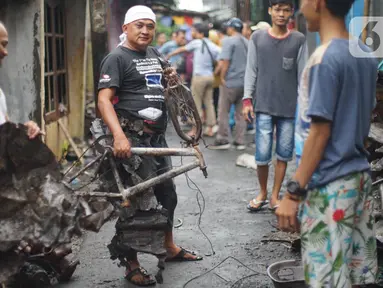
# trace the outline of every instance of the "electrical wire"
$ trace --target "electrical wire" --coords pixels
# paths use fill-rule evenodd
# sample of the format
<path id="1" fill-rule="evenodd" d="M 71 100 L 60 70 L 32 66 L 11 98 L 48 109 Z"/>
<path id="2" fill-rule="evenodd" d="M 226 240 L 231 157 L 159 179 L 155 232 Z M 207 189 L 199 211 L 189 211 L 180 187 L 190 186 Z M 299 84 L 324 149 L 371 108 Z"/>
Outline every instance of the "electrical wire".
<path id="1" fill-rule="evenodd" d="M 223 260 L 212 268 L 205 272 L 191 279 L 184 284 L 183 287 L 184 288 L 189 284 L 194 281 L 204 276 L 213 271 L 228 260 L 231 259 L 239 263 L 246 268 L 253 272 L 254 274 L 249 275 L 242 278 L 238 280 L 234 283 L 232 287 L 238 283 L 239 282 L 247 278 L 249 278 L 256 275 L 263 274 L 265 274 L 264 273 L 253 270 L 253 269 L 246 265 L 236 258 L 232 256 L 228 256 Z M 257 265 L 261 265 L 266 266 L 265 264 L 261 263 L 257 263 Z"/>
<path id="2" fill-rule="evenodd" d="M 241 278 L 237 280 L 234 284 L 229 287 L 232 288 L 233 288 L 239 283 L 246 279 L 250 278 L 254 276 L 258 276 L 258 275 L 263 273 L 258 272 L 256 273 L 252 274 L 251 274 Z"/>
<path id="3" fill-rule="evenodd" d="M 201 190 L 195 182 L 189 177 L 188 172 L 186 172 L 185 175 L 188 187 L 192 190 L 197 191 L 196 197 L 200 212 L 198 222 L 198 227 L 200 231 L 208 241 L 211 247 L 212 255 L 216 254 L 214 250 L 213 244 L 209 238 L 201 228 L 202 216 L 205 211 L 206 207 L 206 203 L 205 198 Z M 258 272 L 252 269 L 233 256 L 229 256 L 212 268 L 205 272 L 191 279 L 184 284 L 183 287 L 184 288 L 189 284 L 194 281 L 204 276 L 213 271 L 218 267 L 229 259 L 233 259 L 248 269 L 254 273 L 238 279 L 233 285 L 229 287 L 233 288 L 239 283 L 244 280 L 257 275 L 261 274 L 265 274 L 267 273 Z M 201 204 L 199 197 L 202 197 L 203 204 Z M 181 166 L 183 162 L 183 157 L 181 157 Z M 267 266 L 262 263 L 257 264 L 260 265 Z M 194 188 L 190 186 L 190 183 L 193 184 Z"/>
<path id="4" fill-rule="evenodd" d="M 185 174 L 186 180 L 188 187 L 192 190 L 197 191 L 196 196 L 197 203 L 200 211 L 199 214 L 198 224 L 197 226 L 199 230 L 209 243 L 211 249 L 211 253 L 210 255 L 206 254 L 206 256 L 210 256 L 216 254 L 212 243 L 210 239 L 206 234 L 201 227 L 202 218 L 204 211 L 205 213 L 206 203 L 205 198 L 201 190 L 198 186 L 189 176 L 187 172 Z M 200 195 L 202 198 L 203 203 L 201 206 L 200 197 L 199 199 Z M 181 165 L 183 165 L 183 158 L 181 155 Z M 190 183 L 192 183 L 195 188 L 191 187 Z"/>

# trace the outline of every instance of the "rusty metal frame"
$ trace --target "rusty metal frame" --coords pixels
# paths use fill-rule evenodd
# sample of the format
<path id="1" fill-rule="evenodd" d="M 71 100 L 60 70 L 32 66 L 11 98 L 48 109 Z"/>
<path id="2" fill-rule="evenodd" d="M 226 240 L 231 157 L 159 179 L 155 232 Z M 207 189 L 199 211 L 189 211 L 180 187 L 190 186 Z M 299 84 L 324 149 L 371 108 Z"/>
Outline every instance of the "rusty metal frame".
<path id="1" fill-rule="evenodd" d="M 154 186 L 199 167 L 206 179 L 208 177 L 206 164 L 201 151 L 198 145 L 191 148 L 132 148 L 131 151 L 132 155 L 159 156 L 170 156 L 193 157 L 197 158 L 193 162 L 174 168 L 167 172 L 126 189 L 123 186 L 116 165 L 114 158 L 112 154 L 112 149 L 109 147 L 105 148 L 105 152 L 91 162 L 69 180 L 69 184 L 82 173 L 99 161 L 104 159 L 107 156 L 109 160 L 117 185 L 119 192 L 120 193 L 98 192 L 76 191 L 75 194 L 81 196 L 107 197 L 110 198 L 122 198 L 126 200 L 133 196 L 144 192 Z M 99 166 L 96 170 L 95 175 L 99 170 Z"/>
<path id="2" fill-rule="evenodd" d="M 45 120 L 48 124 L 57 120 L 66 115 L 69 111 L 69 97 L 67 57 L 66 40 L 67 36 L 66 21 L 66 16 L 65 5 L 61 2 L 55 7 L 51 6 L 50 4 L 45 1 L 44 5 L 47 5 L 48 9 L 47 13 L 49 13 L 50 17 L 50 23 L 47 23 L 48 17 L 44 20 L 44 25 L 49 25 L 51 31 L 49 32 L 44 31 L 44 41 L 48 42 L 47 47 L 48 48 L 49 43 L 48 39 L 51 39 L 52 43 L 51 47 L 52 55 L 52 59 L 47 60 L 51 62 L 51 67 L 52 71 L 44 71 L 44 81 L 48 81 L 48 77 L 51 78 L 49 81 L 53 81 L 53 91 L 50 91 L 50 84 L 49 87 L 49 107 L 51 104 L 51 97 L 53 92 L 54 102 L 54 110 L 46 112 L 44 112 Z M 64 82 L 66 93 L 66 112 L 59 112 L 59 93 L 58 76 L 65 75 L 64 79 L 65 83 Z M 57 54 L 56 39 L 62 39 L 64 47 L 64 51 L 62 51 L 64 56 L 64 69 L 58 70 L 57 65 L 57 60 L 59 56 Z M 58 19 L 58 24 L 62 29 L 62 34 L 55 30 L 55 8 L 60 6 L 62 15 L 62 19 Z M 45 56 L 49 55 L 49 49 L 46 49 Z M 44 96 L 46 97 L 46 92 Z"/>

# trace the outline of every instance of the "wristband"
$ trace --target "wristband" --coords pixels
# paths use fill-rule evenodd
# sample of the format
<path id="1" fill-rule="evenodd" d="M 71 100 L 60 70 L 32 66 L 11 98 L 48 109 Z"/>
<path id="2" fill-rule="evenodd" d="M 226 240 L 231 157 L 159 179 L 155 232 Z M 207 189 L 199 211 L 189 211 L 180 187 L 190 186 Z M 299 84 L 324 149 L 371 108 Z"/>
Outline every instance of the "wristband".
<path id="1" fill-rule="evenodd" d="M 243 105 L 244 107 L 251 106 L 252 106 L 252 100 L 249 98 L 245 98 L 247 99 L 243 99 Z"/>

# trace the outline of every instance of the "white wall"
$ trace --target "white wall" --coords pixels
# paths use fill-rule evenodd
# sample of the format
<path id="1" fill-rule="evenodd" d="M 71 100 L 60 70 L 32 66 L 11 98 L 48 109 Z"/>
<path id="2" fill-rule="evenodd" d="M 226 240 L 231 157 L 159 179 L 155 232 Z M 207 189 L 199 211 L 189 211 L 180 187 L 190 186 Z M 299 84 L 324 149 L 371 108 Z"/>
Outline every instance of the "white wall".
<path id="1" fill-rule="evenodd" d="M 42 60 L 40 53 L 40 18 L 41 14 L 40 7 L 40 0 L 8 0 L 6 1 L 2 0 L 0 7 L 0 20 L 5 23 L 9 34 L 9 43 L 8 48 L 9 56 L 3 61 L 3 65 L 0 69 L 0 86 L 5 93 L 10 119 L 15 122 L 23 122 L 32 119 L 40 123 L 41 119 L 41 103 L 40 99 L 41 83 L 41 68 L 40 64 Z"/>

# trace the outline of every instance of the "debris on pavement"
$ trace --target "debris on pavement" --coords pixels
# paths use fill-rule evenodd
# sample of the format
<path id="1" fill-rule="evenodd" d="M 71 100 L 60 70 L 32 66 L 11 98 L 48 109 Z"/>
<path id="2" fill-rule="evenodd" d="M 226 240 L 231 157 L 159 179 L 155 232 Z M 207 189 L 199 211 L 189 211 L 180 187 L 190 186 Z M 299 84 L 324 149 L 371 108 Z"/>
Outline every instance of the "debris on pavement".
<path id="1" fill-rule="evenodd" d="M 236 164 L 237 166 L 251 169 L 257 170 L 257 164 L 256 164 L 254 155 L 248 154 L 246 153 L 239 155 L 236 161 Z"/>
<path id="2" fill-rule="evenodd" d="M 73 236 L 80 233 L 80 224 L 94 231 L 98 231 L 111 215 L 112 211 L 110 205 L 90 203 L 81 198 L 74 195 L 71 190 L 63 184 L 58 162 L 50 149 L 38 139 L 30 140 L 27 135 L 24 126 L 7 122 L 0 126 L 0 184 L 2 188 L 0 192 L 0 243 L 0 283 L 6 282 L 27 260 L 27 255 L 15 251 L 22 240 L 27 242 L 30 246 L 35 248 L 40 247 L 38 253 L 52 251 L 57 247 L 70 243 Z M 90 211 L 90 215 L 84 215 L 84 211 Z"/>
<path id="3" fill-rule="evenodd" d="M 297 251 L 301 250 L 300 249 L 300 234 L 298 233 L 291 233 L 280 231 L 274 231 L 272 232 L 267 234 L 262 237 L 261 242 L 264 243 L 272 242 L 285 243 L 289 244 L 291 248 Z"/>

